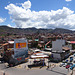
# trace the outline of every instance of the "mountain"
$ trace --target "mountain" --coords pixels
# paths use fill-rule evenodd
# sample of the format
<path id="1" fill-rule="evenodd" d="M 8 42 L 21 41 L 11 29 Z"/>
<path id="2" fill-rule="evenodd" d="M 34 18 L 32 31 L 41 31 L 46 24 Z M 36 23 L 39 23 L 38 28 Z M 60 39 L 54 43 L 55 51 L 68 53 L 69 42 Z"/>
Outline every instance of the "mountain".
<path id="1" fill-rule="evenodd" d="M 0 35 L 5 35 L 9 34 L 7 35 L 11 34 L 9 35 L 14 34 L 20 34 L 18 35 L 22 34 L 26 34 L 39 33 L 73 33 L 75 32 L 67 29 L 58 28 L 54 29 L 42 29 L 44 28 L 37 29 L 33 27 L 34 28 L 14 28 L 6 26 L 0 26 Z"/>
<path id="2" fill-rule="evenodd" d="M 57 28 L 53 30 L 52 33 L 73 33 L 75 32 L 67 29 L 59 28 Z"/>

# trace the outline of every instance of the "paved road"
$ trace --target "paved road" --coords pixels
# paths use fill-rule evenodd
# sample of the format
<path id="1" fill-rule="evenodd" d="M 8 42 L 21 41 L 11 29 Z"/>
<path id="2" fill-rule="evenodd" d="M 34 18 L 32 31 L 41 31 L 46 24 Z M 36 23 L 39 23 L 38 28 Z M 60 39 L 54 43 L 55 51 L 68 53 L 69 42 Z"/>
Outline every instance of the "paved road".
<path id="1" fill-rule="evenodd" d="M 5 69 L 5 71 L 9 73 L 11 75 L 67 75 L 68 73 L 68 72 L 65 68 L 61 67 L 62 68 L 58 67 L 53 68 L 51 71 L 50 69 L 46 70 L 46 68 L 38 69 L 32 69 L 28 70 L 24 69 L 12 68 Z"/>
<path id="2" fill-rule="evenodd" d="M 68 74 L 68 70 L 67 70 L 63 67 L 56 67 L 51 70 L 51 69 L 50 67 L 47 71 L 45 67 L 40 69 L 39 68 L 26 70 L 27 69 L 22 69 L 13 67 L 9 68 L 6 68 L 5 64 L 0 64 L 0 70 L 2 70 L 8 73 L 10 74 L 8 75 L 67 75 Z"/>
<path id="3" fill-rule="evenodd" d="M 0 63 L 0 70 L 8 69 L 7 68 L 5 64 L 7 63 Z"/>

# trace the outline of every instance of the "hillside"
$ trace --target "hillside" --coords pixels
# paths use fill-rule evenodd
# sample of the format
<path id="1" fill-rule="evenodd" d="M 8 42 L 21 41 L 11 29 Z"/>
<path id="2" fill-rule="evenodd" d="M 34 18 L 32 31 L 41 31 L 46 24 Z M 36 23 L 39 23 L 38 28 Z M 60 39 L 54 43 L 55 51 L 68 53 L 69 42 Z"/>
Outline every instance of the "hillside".
<path id="1" fill-rule="evenodd" d="M 67 29 L 59 28 L 57 28 L 53 30 L 52 33 L 73 33 L 75 32 Z"/>
<path id="2" fill-rule="evenodd" d="M 13 34 L 26 34 L 39 33 L 71 33 L 75 32 L 67 29 L 57 28 L 53 30 L 54 29 L 37 29 L 33 27 L 34 28 L 13 28 L 6 26 L 0 26 L 0 35 Z"/>

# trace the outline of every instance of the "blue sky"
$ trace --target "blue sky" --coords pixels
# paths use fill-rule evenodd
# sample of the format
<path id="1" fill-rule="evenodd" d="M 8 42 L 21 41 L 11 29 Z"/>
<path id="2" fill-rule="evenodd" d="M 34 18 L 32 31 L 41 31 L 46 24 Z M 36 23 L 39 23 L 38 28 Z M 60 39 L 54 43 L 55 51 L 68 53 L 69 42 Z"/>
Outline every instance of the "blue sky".
<path id="1" fill-rule="evenodd" d="M 75 29 L 75 7 L 74 9 L 75 4 L 75 0 L 0 0 L 0 25 L 6 25 L 12 27 L 26 28 L 30 27 L 43 28 L 64 28 L 68 29 L 75 30 L 74 27 Z"/>

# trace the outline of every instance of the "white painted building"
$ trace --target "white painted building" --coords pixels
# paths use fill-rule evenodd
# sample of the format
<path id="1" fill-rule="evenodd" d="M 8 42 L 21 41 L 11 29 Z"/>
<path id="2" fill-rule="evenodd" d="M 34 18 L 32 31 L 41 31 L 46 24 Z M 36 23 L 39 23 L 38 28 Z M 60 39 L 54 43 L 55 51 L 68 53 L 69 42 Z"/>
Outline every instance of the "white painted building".
<path id="1" fill-rule="evenodd" d="M 55 41 L 52 41 L 52 50 L 53 58 L 56 59 L 60 60 L 64 59 L 67 54 L 68 52 L 69 54 L 69 52 L 68 48 L 67 50 L 63 50 L 63 46 L 65 46 L 65 40 L 59 39 Z"/>
<path id="2" fill-rule="evenodd" d="M 65 41 L 63 40 L 55 40 L 57 41 L 52 41 L 52 51 L 61 52 L 63 51 L 62 48 L 63 45 L 65 45 Z"/>
<path id="3" fill-rule="evenodd" d="M 60 61 L 61 58 L 61 54 L 57 53 L 53 53 L 53 58 L 55 59 L 59 59 Z"/>

